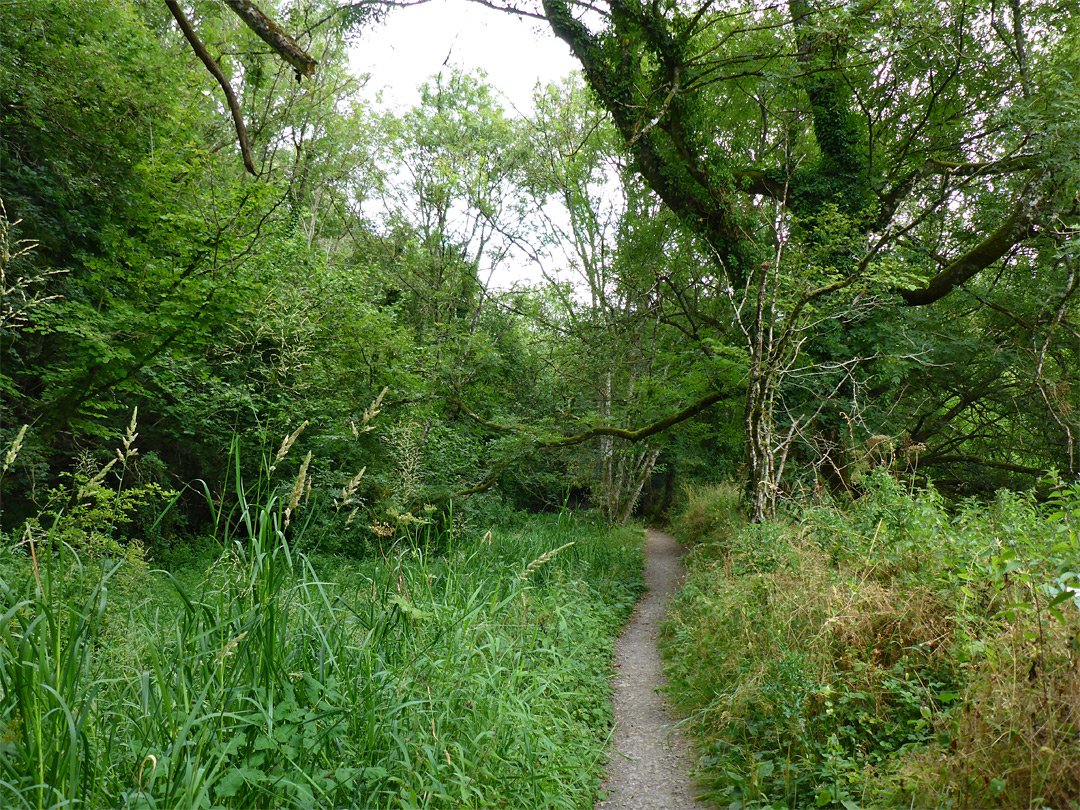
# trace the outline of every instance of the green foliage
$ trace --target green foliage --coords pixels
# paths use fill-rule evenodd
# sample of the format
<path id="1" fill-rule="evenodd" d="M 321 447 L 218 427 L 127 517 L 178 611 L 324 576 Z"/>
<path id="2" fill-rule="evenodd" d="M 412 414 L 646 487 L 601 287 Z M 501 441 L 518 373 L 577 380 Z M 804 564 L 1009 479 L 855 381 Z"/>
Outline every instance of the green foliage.
<path id="1" fill-rule="evenodd" d="M 688 8 L 672 2 L 597 15 L 595 36 L 558 1 L 544 4 L 558 31 L 589 56 L 592 97 L 573 81 L 541 93 L 531 123 L 507 115 L 483 79 L 453 71 L 426 84 L 415 110 L 381 115 L 352 103 L 343 36 L 376 13 L 356 6 L 319 29 L 325 3 L 281 5 L 287 29 L 309 32 L 320 70 L 300 85 L 221 3 L 196 3 L 196 24 L 240 94 L 261 176 L 243 175 L 217 89 L 156 4 L 41 0 L 6 5 L 0 37 L 0 185 L 4 190 L 0 324 L 2 423 L 4 497 L 0 674 L 4 801 L 43 806 L 575 806 L 593 798 L 609 637 L 633 600 L 638 556 L 627 544 L 565 517 L 507 529 L 519 508 L 553 509 L 591 496 L 615 520 L 627 515 L 654 463 L 668 485 L 737 474 L 744 445 L 766 460 L 748 474 L 776 502 L 800 482 L 858 499 L 850 509 L 804 505 L 798 531 L 782 521 L 743 526 L 735 487 L 689 489 L 679 530 L 694 543 L 695 573 L 672 627 L 675 688 L 707 736 L 717 795 L 745 804 L 1052 804 L 1073 790 L 1074 734 L 1077 491 L 1048 482 L 1052 506 L 1009 493 L 950 512 L 933 489 L 909 495 L 893 476 L 915 482 L 930 472 L 951 499 L 1076 465 L 1077 137 L 1076 21 L 1046 1 L 955 12 L 930 2 Z M 977 248 L 1020 206 L 1038 219 L 935 309 L 898 309 L 898 298 Z M 551 450 L 545 442 L 596 425 L 638 427 L 672 414 L 711 391 L 730 392 L 697 422 L 633 448 L 610 439 Z M 143 412 L 142 457 L 98 458 L 82 449 L 119 430 L 135 403 Z M 510 267 L 520 249 L 556 280 L 538 290 L 490 290 L 487 271 Z M 172 517 L 159 513 L 173 486 L 203 480 L 208 502 L 183 494 Z M 283 433 L 298 443 L 290 456 L 263 463 Z M 855 437 L 862 430 L 894 449 L 874 457 Z M 147 558 L 173 562 L 171 575 L 149 572 Z M 179 534 L 184 525 L 213 535 L 199 544 Z"/>
<path id="2" fill-rule="evenodd" d="M 977 23 L 921 0 L 894 7 L 784 4 L 732 14 L 662 3 L 581 23 L 557 2 L 546 7 L 557 30 L 591 55 L 590 92 L 573 80 L 540 93 L 532 122 L 510 116 L 483 79 L 452 70 L 426 84 L 413 111 L 380 114 L 349 98 L 346 41 L 376 11 L 342 8 L 322 27 L 325 3 L 268 5 L 320 57 L 319 71 L 300 85 L 225 6 L 200 2 L 193 19 L 238 93 L 261 171 L 257 180 L 242 174 L 218 90 L 161 7 L 127 0 L 97 8 L 84 0 L 34 0 L 10 8 L 0 39 L 0 176 L 10 216 L 40 246 L 11 269 L 4 299 L 38 302 L 0 332 L 0 383 L 10 426 L 30 425 L 19 465 L 5 481 L 5 530 L 34 514 L 84 444 L 114 432 L 134 403 L 144 409 L 148 480 L 168 488 L 202 478 L 217 491 L 227 474 L 218 463 L 238 432 L 249 460 L 302 415 L 314 417 L 309 437 L 331 469 L 373 467 L 364 497 L 380 517 L 408 512 L 495 477 L 500 488 L 483 507 L 458 503 L 460 517 L 488 522 L 516 507 L 559 504 L 569 489 L 621 515 L 636 496 L 637 471 L 666 461 L 667 474 L 711 479 L 737 472 L 743 446 L 791 461 L 766 475 L 774 492 L 824 471 L 835 491 L 850 490 L 855 450 L 836 438 L 848 423 L 928 447 L 919 460 L 951 497 L 1023 481 L 1051 467 L 1072 469 L 1077 407 L 1075 326 L 1076 56 L 1069 43 L 1076 23 L 1051 2 L 970 11 Z M 912 289 L 982 242 L 1028 195 L 1043 222 L 936 311 L 899 311 L 895 290 Z M 715 389 L 731 393 L 701 422 L 640 452 L 614 442 L 521 461 L 533 437 L 565 435 L 586 424 L 636 425 L 658 419 Z M 390 417 L 417 424 L 425 484 L 406 503 L 388 444 L 351 445 L 343 427 L 387 384 L 410 412 Z M 551 278 L 577 272 L 589 288 L 581 296 L 564 280 L 535 293 L 488 290 L 487 271 L 535 260 Z M 512 439 L 445 403 L 449 397 L 519 434 Z M 887 52 L 882 70 L 856 54 Z M 761 354 L 750 344 L 767 334 L 776 344 Z M 193 524 L 206 518 L 201 507 L 184 501 Z M 759 415 L 762 436 L 741 435 Z M 336 472 L 317 471 L 327 491 Z"/>
<path id="3" fill-rule="evenodd" d="M 100 577 L 88 595 L 69 596 L 68 573 L 62 570 L 67 561 L 62 551 L 54 561 L 50 558 L 41 579 L 29 578 L 18 584 L 0 578 L 3 610 L 0 620 L 0 716 L 4 729 L 0 744 L 5 802 L 25 807 L 54 807 L 71 800 L 83 801 L 107 763 L 87 760 L 87 744 L 97 725 L 91 717 L 99 685 L 90 673 L 107 601 L 108 581 L 122 563 L 113 563 Z M 40 577 L 35 556 L 34 573 Z M 106 751 L 112 747 L 106 734 Z"/>
<path id="4" fill-rule="evenodd" d="M 5 26 L 0 38 L 0 116 L 0 148 L 6 158 L 0 163 L 0 176 L 10 213 L 26 222 L 34 238 L 41 239 L 44 258 L 55 266 L 66 266 L 72 251 L 94 249 L 106 227 L 118 217 L 135 213 L 130 194 L 137 185 L 137 164 L 143 155 L 154 120 L 175 110 L 176 96 L 169 90 L 180 81 L 175 63 L 163 58 L 151 21 L 134 2 L 114 2 L 103 5 L 76 0 L 42 0 L 5 9 Z"/>
<path id="5" fill-rule="evenodd" d="M 683 541 L 695 545 L 708 543 L 711 547 L 724 548 L 726 543 L 742 529 L 743 521 L 740 505 L 741 495 L 736 487 L 726 484 L 699 486 L 688 486 L 686 492 L 686 502 L 673 524 L 673 529 Z"/>
<path id="6" fill-rule="evenodd" d="M 641 589 L 640 536 L 631 530 L 613 533 L 567 513 L 483 536 L 462 536 L 440 557 L 402 535 L 380 557 L 360 564 L 338 557 L 301 555 L 304 473 L 290 487 L 265 477 L 243 486 L 235 458 L 232 500 L 214 501 L 215 538 L 208 556 L 185 570 L 148 572 L 143 562 L 115 557 L 120 521 L 101 518 L 101 510 L 135 502 L 114 494 L 79 512 L 79 525 L 101 536 L 93 547 L 69 526 L 75 518 L 61 514 L 44 536 L 30 535 L 31 558 L 7 556 L 0 571 L 0 792 L 5 806 L 258 807 L 367 806 L 376 807 L 578 807 L 594 803 L 611 714 L 608 696 L 612 642 Z M 108 643 L 106 615 L 125 617 L 125 643 Z M 139 592 L 111 587 L 125 576 L 139 579 Z M 108 560 L 86 581 L 85 560 Z"/>
<path id="7" fill-rule="evenodd" d="M 846 511 L 828 503 L 801 510 L 797 524 L 780 521 L 741 528 L 737 519 L 706 521 L 694 515 L 728 513 L 729 491 L 698 492 L 678 526 L 698 537 L 689 560 L 692 573 L 664 632 L 672 696 L 701 738 L 702 764 L 713 798 L 734 807 L 887 807 L 891 806 L 1070 807 L 1079 787 L 1073 765 L 1080 755 L 1070 706 L 1077 690 L 1075 635 L 1080 624 L 1077 590 L 1077 495 L 1075 487 L 1058 487 L 1052 504 L 1040 506 L 1029 496 L 1002 492 L 992 505 L 968 504 L 951 516 L 931 490 L 910 495 L 880 469 L 867 479 L 865 495 Z"/>

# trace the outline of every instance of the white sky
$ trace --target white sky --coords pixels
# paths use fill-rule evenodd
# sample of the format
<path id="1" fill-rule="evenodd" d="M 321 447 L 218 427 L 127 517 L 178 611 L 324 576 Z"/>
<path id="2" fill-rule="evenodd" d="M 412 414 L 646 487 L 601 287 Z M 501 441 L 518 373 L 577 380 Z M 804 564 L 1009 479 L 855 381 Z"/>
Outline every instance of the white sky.
<path id="1" fill-rule="evenodd" d="M 371 78 L 359 96 L 373 101 L 380 93 L 382 104 L 403 111 L 420 102 L 418 86 L 440 72 L 453 66 L 471 72 L 478 68 L 487 73 L 487 83 L 500 92 L 507 114 L 531 112 L 533 91 L 538 82 L 543 85 L 560 79 L 581 68 L 566 46 L 542 22 L 499 12 L 465 0 L 432 0 L 417 6 L 392 10 L 385 22 L 365 30 L 350 51 L 350 68 L 355 74 L 370 73 Z M 494 287 L 507 288 L 516 283 L 536 284 L 542 280 L 541 270 L 514 254 L 489 277 Z M 487 281 L 489 269 L 481 267 L 480 280 Z M 558 269 L 547 267 L 548 273 Z"/>
<path id="2" fill-rule="evenodd" d="M 479 67 L 487 73 L 487 82 L 502 92 L 508 112 L 516 108 L 524 113 L 531 110 L 532 91 L 537 82 L 545 84 L 566 76 L 580 67 L 566 46 L 538 21 L 495 11 L 465 0 L 432 0 L 419 6 L 392 10 L 385 23 L 367 29 L 352 49 L 350 64 L 353 71 L 359 73 L 370 72 L 371 78 L 363 94 L 370 99 L 381 90 L 384 103 L 406 109 L 419 101 L 417 86 L 444 69 L 444 63 L 470 71 Z"/>

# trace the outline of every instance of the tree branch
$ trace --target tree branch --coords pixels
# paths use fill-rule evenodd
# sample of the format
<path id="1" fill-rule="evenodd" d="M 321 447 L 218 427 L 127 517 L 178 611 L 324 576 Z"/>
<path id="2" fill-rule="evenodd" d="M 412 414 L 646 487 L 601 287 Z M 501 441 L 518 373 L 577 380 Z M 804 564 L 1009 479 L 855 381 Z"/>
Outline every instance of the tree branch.
<path id="1" fill-rule="evenodd" d="M 205 66 L 218 82 L 226 98 L 233 119 L 245 169 L 254 176 L 258 176 L 240 106 L 228 80 L 213 57 L 208 52 L 176 0 L 164 0 L 186 39 Z"/>
<path id="2" fill-rule="evenodd" d="M 467 416 L 483 426 L 495 431 L 504 432 L 518 432 L 522 429 L 516 427 L 497 424 L 485 419 L 474 412 L 462 401 L 458 398 L 454 397 L 446 397 L 445 400 L 455 406 Z"/>
<path id="3" fill-rule="evenodd" d="M 225 0 L 225 2 L 243 21 L 254 32 L 265 42 L 285 61 L 293 67 L 297 74 L 297 79 L 313 75 L 318 62 L 300 47 L 298 43 L 290 36 L 273 20 L 267 16 L 250 0 Z M 171 8 L 172 4 L 171 0 L 167 0 Z"/>
<path id="4" fill-rule="evenodd" d="M 788 189 L 785 182 L 770 177 L 766 171 L 748 169 L 746 170 L 733 170 L 732 174 L 736 182 L 736 188 L 751 195 L 757 195 L 785 203 Z"/>
<path id="5" fill-rule="evenodd" d="M 1031 200 L 1025 197 L 1020 200 L 1013 212 L 1003 224 L 979 244 L 952 262 L 936 275 L 927 281 L 924 288 L 898 291 L 908 306 L 919 306 L 932 303 L 946 296 L 956 287 L 964 283 L 1003 256 L 1019 242 L 1031 235 L 1033 221 L 1034 205 Z"/>
<path id="6" fill-rule="evenodd" d="M 919 467 L 928 466 L 960 463 L 973 464 L 1025 475 L 1041 476 L 1047 473 L 1045 469 L 1024 466 L 1005 462 L 1001 462 L 965 455 L 948 455 L 934 456 L 920 456 L 918 463 Z"/>
<path id="7" fill-rule="evenodd" d="M 678 89 L 679 73 L 685 65 L 680 44 L 664 31 L 662 15 L 641 12 L 624 1 L 613 5 L 613 36 L 625 41 L 621 61 L 579 20 L 573 16 L 566 0 L 541 0 L 545 15 L 554 34 L 568 44 L 581 65 L 587 82 L 611 117 L 632 155 L 637 172 L 674 213 L 710 244 L 719 263 L 741 283 L 748 263 L 747 247 L 737 212 L 725 195 L 728 190 L 724 181 L 714 181 L 700 155 L 690 147 L 681 108 L 688 101 Z M 648 50 L 665 68 L 666 79 L 647 79 L 653 87 L 643 89 L 635 84 L 642 77 L 628 48 L 639 30 L 648 42 Z M 652 116 L 638 101 L 641 94 L 666 92 L 672 98 L 666 115 Z M 645 115 L 657 120 L 645 127 L 640 121 Z"/>
<path id="8" fill-rule="evenodd" d="M 1022 154 L 1001 160 L 985 162 L 949 162 L 931 157 L 927 159 L 924 171 L 929 174 L 946 174 L 966 177 L 977 176 L 998 175 L 1037 168 L 1040 160 L 1039 155 L 1029 154 Z"/>
<path id="9" fill-rule="evenodd" d="M 553 439 L 538 439 L 533 442 L 528 452 L 532 452 L 544 448 L 568 447 L 584 443 L 594 438 L 605 436 L 620 438 L 632 442 L 637 442 L 668 429 L 695 416 L 728 395 L 724 392 L 716 391 L 702 398 L 677 413 L 636 430 L 631 430 L 606 426 L 598 426 L 572 436 Z M 479 483 L 467 489 L 454 493 L 450 498 L 462 498 L 485 491 L 494 485 L 503 471 L 512 464 L 514 460 L 504 460 L 494 465 L 494 470 Z M 447 398 L 477 421 L 492 429 L 502 431 L 516 431 L 517 429 L 491 423 L 474 414 L 456 399 Z"/>
<path id="10" fill-rule="evenodd" d="M 541 441 L 539 446 L 562 447 L 577 445 L 601 436 L 609 436 L 619 438 L 632 442 L 637 442 L 668 429 L 695 416 L 728 395 L 726 392 L 716 391 L 706 396 L 675 414 L 636 430 L 631 430 L 606 426 L 598 426 L 573 436 L 558 439 Z"/>

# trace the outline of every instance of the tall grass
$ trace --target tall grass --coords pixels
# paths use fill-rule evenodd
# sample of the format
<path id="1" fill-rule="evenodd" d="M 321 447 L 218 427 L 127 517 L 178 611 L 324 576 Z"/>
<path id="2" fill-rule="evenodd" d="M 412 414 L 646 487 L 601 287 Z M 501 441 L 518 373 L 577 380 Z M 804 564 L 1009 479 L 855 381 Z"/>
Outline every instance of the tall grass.
<path id="1" fill-rule="evenodd" d="M 382 555 L 363 562 L 298 554 L 298 502 L 289 489 L 259 482 L 248 488 L 237 481 L 231 509 L 221 508 L 213 553 L 197 571 L 134 571 L 121 554 L 64 543 L 65 515 L 0 563 L 0 806 L 23 808 L 294 808 L 583 807 L 594 803 L 611 716 L 607 696 L 612 641 L 635 600 L 641 576 L 640 534 L 610 531 L 566 515 L 473 539 L 455 538 L 453 550 L 437 555 L 424 548 L 449 546 L 401 534 L 389 539 Z M 128 588 L 113 587 L 128 573 L 137 581 Z"/>
<path id="2" fill-rule="evenodd" d="M 782 521 L 745 527 L 731 509 L 736 493 L 725 488 L 697 493 L 677 526 L 695 547 L 689 558 L 692 571 L 664 634 L 672 692 L 702 742 L 702 770 L 714 799 L 729 807 L 838 807 L 1075 808 L 1080 797 L 1080 558 L 1080 489 L 1062 487 L 1050 504 L 1037 504 L 1031 496 L 1002 492 L 995 502 L 946 509 L 932 491 L 910 494 L 881 470 L 866 482 L 866 492 L 854 506 L 813 505 Z"/>

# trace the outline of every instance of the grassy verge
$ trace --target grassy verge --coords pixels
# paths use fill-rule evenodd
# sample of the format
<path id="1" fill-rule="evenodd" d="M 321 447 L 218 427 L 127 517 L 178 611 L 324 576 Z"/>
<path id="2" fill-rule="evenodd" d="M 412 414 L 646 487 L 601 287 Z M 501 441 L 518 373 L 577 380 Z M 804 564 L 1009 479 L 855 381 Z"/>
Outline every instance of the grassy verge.
<path id="1" fill-rule="evenodd" d="M 994 503 L 947 511 L 931 492 L 908 495 L 888 476 L 878 473 L 868 481 L 866 494 L 847 510 L 825 505 L 805 509 L 794 519 L 749 527 L 740 523 L 733 489 L 698 490 L 675 529 L 692 547 L 689 582 L 675 602 L 664 637 L 672 699 L 687 713 L 702 750 L 702 771 L 714 802 L 729 808 L 844 807 L 1077 808 L 1080 803 L 1080 490 L 1063 488 L 1048 506 L 1004 491 Z"/>
<path id="2" fill-rule="evenodd" d="M 288 539 L 285 504 L 268 494 L 251 503 L 241 489 L 237 507 L 214 542 L 218 552 L 182 571 L 158 571 L 138 548 L 93 541 L 106 535 L 72 526 L 72 512 L 59 511 L 0 560 L 0 806 L 15 808 L 283 808 L 592 807 L 611 721 L 607 692 L 612 644 L 641 587 L 640 532 L 608 530 L 569 515 L 554 516 L 481 537 L 442 542 L 451 549 L 435 556 L 409 535 L 386 539 L 383 553 L 368 561 L 300 555 Z"/>

